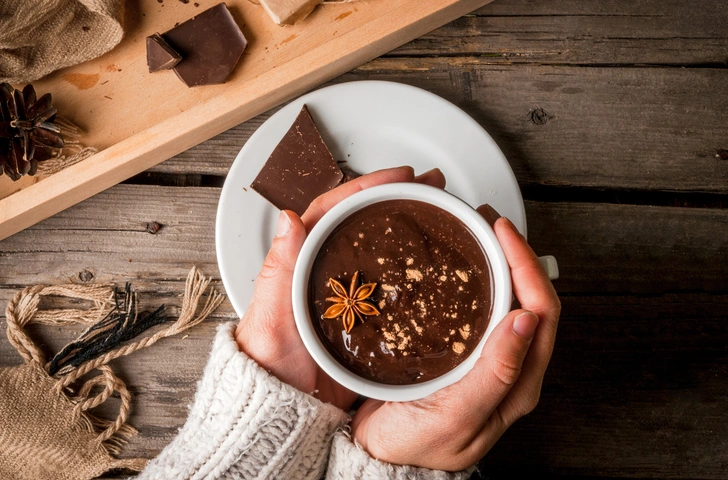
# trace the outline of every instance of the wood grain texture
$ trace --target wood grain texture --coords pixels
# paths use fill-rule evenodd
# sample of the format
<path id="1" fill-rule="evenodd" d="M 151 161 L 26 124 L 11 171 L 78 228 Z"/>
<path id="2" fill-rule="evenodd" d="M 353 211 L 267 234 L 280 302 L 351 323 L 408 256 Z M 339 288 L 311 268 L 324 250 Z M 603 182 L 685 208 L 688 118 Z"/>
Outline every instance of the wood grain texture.
<path id="1" fill-rule="evenodd" d="M 220 189 L 208 188 L 119 185 L 28 229 L 0 242 L 0 285 L 19 285 L 79 281 L 79 273 L 85 270 L 92 272 L 97 282 L 120 282 L 132 278 L 146 290 L 168 291 L 167 283 L 182 285 L 190 266 L 196 265 L 209 275 L 219 278 L 214 247 L 214 221 Z M 650 294 L 677 291 L 728 292 L 728 211 L 720 209 L 695 209 L 605 204 L 526 202 L 530 241 L 538 255 L 553 254 L 560 260 L 561 277 L 557 284 L 560 293 Z M 162 223 L 162 229 L 154 236 L 146 231 L 146 222 Z M 3 298 L 7 287 L 0 286 L 0 302 Z"/>
<path id="2" fill-rule="evenodd" d="M 482 478 L 607 478 L 728 479 L 728 445 L 725 419 L 728 403 L 728 213 L 726 209 L 594 203 L 599 192 L 619 190 L 642 194 L 647 204 L 660 195 L 705 193 L 722 206 L 728 193 L 728 162 L 715 157 L 718 150 L 728 150 L 728 77 L 727 12 L 721 0 L 582 1 L 499 0 L 333 81 L 377 79 L 400 81 L 430 90 L 456 103 L 485 127 L 505 152 L 523 188 L 547 192 L 526 203 L 530 241 L 537 253 L 556 255 L 562 276 L 555 284 L 564 305 L 557 341 L 538 409 L 512 426 L 481 463 Z M 150 169 L 147 181 L 189 186 L 119 185 L 0 242 L 0 307 L 24 285 L 39 283 L 132 281 L 146 307 L 166 304 L 172 317 L 177 313 L 187 271 L 193 263 L 219 281 L 214 249 L 214 221 L 221 181 L 241 147 L 271 112 L 265 113 Z M 226 301 L 210 320 L 179 337 L 172 338 L 116 362 L 115 368 L 134 394 L 131 423 L 142 431 L 125 449 L 124 456 L 154 457 L 172 438 L 185 419 L 217 325 L 237 317 Z M 60 348 L 82 329 L 37 327 L 32 333 L 49 353 Z M 19 357 L 0 334 L 0 367 L 19 363 Z M 574 202 L 557 201 L 546 194 L 559 190 Z M 164 225 L 156 235 L 147 233 L 147 221 Z M 112 418 L 118 400 L 113 400 L 101 410 Z"/>
<path id="3" fill-rule="evenodd" d="M 516 423 L 481 464 L 487 478 L 512 478 L 517 473 L 536 479 L 548 475 L 582 475 L 633 478 L 684 478 L 723 479 L 728 463 L 724 416 L 728 405 L 728 347 L 728 328 L 723 313 L 728 307 L 728 295 L 670 294 L 644 297 L 583 295 L 562 297 L 563 310 L 555 352 L 545 382 L 540 404 L 535 412 Z M 185 419 L 216 328 L 223 318 L 217 317 L 193 329 L 185 335 L 167 339 L 152 347 L 115 362 L 114 367 L 133 393 L 132 424 L 142 431 L 124 450 L 124 456 L 154 457 L 173 437 Z M 81 329 L 36 328 L 32 336 L 45 344 L 47 351 L 55 351 Z M 0 366 L 17 365 L 19 358 L 3 336 L 0 340 Z M 101 410 L 111 418 L 116 408 L 113 400 Z"/>
<path id="4" fill-rule="evenodd" d="M 545 379 L 540 404 L 532 414 L 518 421 L 502 438 L 481 464 L 486 478 L 494 479 L 519 478 L 544 478 L 551 474 L 596 477 L 724 479 L 728 470 L 728 439 L 723 431 L 728 403 L 728 325 L 725 321 L 728 295 L 669 294 L 643 297 L 625 296 L 562 296 L 563 310 L 553 357 Z"/>
<path id="5" fill-rule="evenodd" d="M 241 63 L 225 84 L 190 89 L 166 75 L 149 75 L 144 59 L 144 44 L 140 40 L 153 32 L 170 29 L 174 20 L 184 21 L 191 13 L 182 2 L 163 11 L 163 3 L 148 3 L 145 8 L 131 9 L 127 35 L 115 49 L 100 58 L 56 72 L 35 83 L 39 92 L 51 91 L 63 101 L 55 103 L 60 111 L 77 112 L 71 119 L 89 132 L 83 139 L 84 143 L 102 150 L 98 154 L 0 200 L 0 238 L 4 238 L 242 122 L 388 51 L 393 48 L 485 4 L 489 0 L 417 0 L 415 9 L 411 0 L 393 0 L 386 3 L 363 1 L 356 6 L 340 5 L 319 9 L 305 21 L 286 30 L 272 24 L 261 7 L 245 0 L 234 0 L 230 5 L 238 25 L 242 25 L 250 43 Z M 67 81 L 69 73 L 95 77 L 91 87 L 79 93 L 77 85 Z M 342 7 L 351 9 L 352 15 L 342 16 L 336 11 Z M 2 193 L 4 179 L 0 177 L 0 198 Z"/>
<path id="6" fill-rule="evenodd" d="M 484 61 L 496 64 L 534 64 L 710 66 L 717 68 L 728 68 L 728 33 L 725 28 L 728 13 L 722 0 L 653 0 L 634 2 L 612 0 L 596 2 L 565 0 L 554 2 L 541 2 L 534 0 L 505 0 L 495 2 L 419 38 L 389 53 L 392 56 L 431 56 L 476 55 L 485 57 Z"/>
<path id="7" fill-rule="evenodd" d="M 431 91 L 453 102 L 477 120 L 493 137 L 508 159 L 521 185 L 544 185 L 728 193 L 728 162 L 716 156 L 718 151 L 728 147 L 728 96 L 721 94 L 728 90 L 728 71 L 708 69 L 655 69 L 489 65 L 476 57 L 453 58 L 394 58 L 378 59 L 345 75 L 337 81 L 384 80 L 403 82 Z M 225 132 L 209 144 L 204 143 L 154 168 L 158 172 L 194 172 L 217 175 L 226 172 L 247 139 L 266 118 L 267 114 Z"/>

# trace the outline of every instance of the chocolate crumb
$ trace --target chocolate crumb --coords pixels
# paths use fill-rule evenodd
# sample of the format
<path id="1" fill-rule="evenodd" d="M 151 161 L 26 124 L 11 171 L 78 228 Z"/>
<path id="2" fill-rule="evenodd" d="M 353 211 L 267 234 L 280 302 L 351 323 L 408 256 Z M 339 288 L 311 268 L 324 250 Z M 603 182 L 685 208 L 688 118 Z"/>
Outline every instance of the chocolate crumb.
<path id="1" fill-rule="evenodd" d="M 464 340 L 468 339 L 470 335 L 470 326 L 471 325 L 467 324 L 458 330 L 461 336 Z"/>
<path id="2" fill-rule="evenodd" d="M 411 258 L 408 258 L 406 261 L 406 265 L 409 266 L 411 266 L 414 262 L 415 261 Z"/>
<path id="3" fill-rule="evenodd" d="M 420 281 L 424 278 L 423 277 L 422 273 L 418 270 L 414 269 L 407 269 L 406 272 L 406 278 L 409 280 Z"/>
<path id="4" fill-rule="evenodd" d="M 417 322 L 413 319 L 411 319 L 411 322 L 416 331 L 420 336 L 423 332 L 423 328 L 417 324 Z"/>
<path id="5" fill-rule="evenodd" d="M 468 274 L 465 272 L 458 270 L 455 271 L 456 274 L 462 281 L 467 283 L 469 279 Z"/>
<path id="6" fill-rule="evenodd" d="M 384 264 L 385 260 L 384 258 L 378 258 L 377 261 L 380 265 Z"/>

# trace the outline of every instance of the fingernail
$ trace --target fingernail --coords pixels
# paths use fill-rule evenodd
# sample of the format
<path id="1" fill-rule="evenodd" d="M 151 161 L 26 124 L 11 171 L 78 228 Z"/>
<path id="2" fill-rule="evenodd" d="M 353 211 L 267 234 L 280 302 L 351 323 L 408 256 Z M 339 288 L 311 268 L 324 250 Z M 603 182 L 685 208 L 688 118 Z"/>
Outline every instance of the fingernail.
<path id="1" fill-rule="evenodd" d="M 517 230 L 511 220 L 507 217 L 501 217 L 508 227 L 513 230 Z"/>
<path id="2" fill-rule="evenodd" d="M 420 177 L 424 177 L 432 175 L 437 173 L 442 174 L 441 170 L 438 168 L 433 168 L 419 175 Z"/>
<path id="3" fill-rule="evenodd" d="M 514 320 L 512 328 L 516 334 L 528 340 L 530 340 L 534 335 L 539 322 L 539 317 L 530 312 L 519 314 Z"/>
<path id="4" fill-rule="evenodd" d="M 415 171 L 413 167 L 408 165 L 404 165 L 396 168 L 399 168 L 397 169 L 408 170 L 409 175 L 410 173 L 414 178 Z"/>
<path id="5" fill-rule="evenodd" d="M 523 236 L 518 229 L 511 220 L 507 217 L 501 217 L 502 221 L 505 223 L 508 228 L 520 236 L 523 237 Z"/>
<path id="6" fill-rule="evenodd" d="M 281 211 L 278 222 L 277 227 L 276 233 L 275 237 L 282 237 L 286 235 L 289 231 L 291 226 L 291 222 L 286 212 L 285 211 Z"/>
<path id="7" fill-rule="evenodd" d="M 480 205 L 477 210 L 490 226 L 493 227 L 495 223 L 501 216 L 493 207 L 488 204 Z"/>

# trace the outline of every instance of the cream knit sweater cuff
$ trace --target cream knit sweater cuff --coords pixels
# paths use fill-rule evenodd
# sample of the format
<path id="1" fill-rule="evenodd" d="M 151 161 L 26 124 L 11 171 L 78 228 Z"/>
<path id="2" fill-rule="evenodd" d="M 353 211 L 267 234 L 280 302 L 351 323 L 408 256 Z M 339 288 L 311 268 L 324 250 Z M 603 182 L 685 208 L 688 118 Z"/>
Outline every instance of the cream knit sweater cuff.
<path id="1" fill-rule="evenodd" d="M 317 479 L 322 478 L 334 432 L 346 424 L 348 416 L 338 408 L 324 403 L 281 382 L 240 351 L 234 339 L 235 324 L 229 323 L 220 326 L 206 367 L 187 421 L 177 436 L 147 467 L 137 478 L 144 479 L 165 480 L 226 478 L 233 479 Z"/>
<path id="2" fill-rule="evenodd" d="M 357 444 L 354 444 L 347 434 L 339 431 L 334 438 L 329 459 L 326 480 L 373 480 L 377 479 L 398 480 L 467 480 L 475 470 L 475 466 L 460 472 L 453 473 L 410 466 L 394 465 L 374 459 Z"/>

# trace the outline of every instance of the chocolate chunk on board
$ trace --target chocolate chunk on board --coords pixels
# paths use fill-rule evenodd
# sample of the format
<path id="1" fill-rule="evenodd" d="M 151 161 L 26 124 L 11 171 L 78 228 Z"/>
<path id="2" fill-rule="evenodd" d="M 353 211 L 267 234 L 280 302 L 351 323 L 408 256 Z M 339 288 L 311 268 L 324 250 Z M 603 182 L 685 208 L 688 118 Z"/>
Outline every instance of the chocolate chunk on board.
<path id="1" fill-rule="evenodd" d="M 182 59 L 174 68 L 175 74 L 189 87 L 224 83 L 235 67 L 247 45 L 247 40 L 224 3 L 220 3 L 162 34 L 163 38 L 173 49 L 181 54 Z"/>
<path id="2" fill-rule="evenodd" d="M 337 186 L 342 180 L 344 176 L 322 138 L 305 104 L 296 120 L 275 149 L 252 184 L 251 187 L 281 210 L 287 209 L 302 215 L 315 198 Z"/>
<path id="3" fill-rule="evenodd" d="M 181 55 L 169 46 L 163 38 L 156 33 L 146 38 L 147 58 L 147 62 L 150 74 L 162 70 L 170 69 L 177 65 L 182 59 Z"/>

